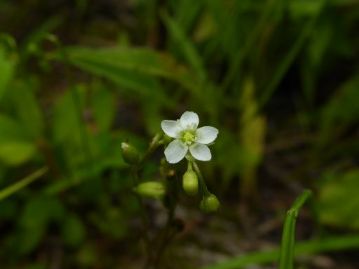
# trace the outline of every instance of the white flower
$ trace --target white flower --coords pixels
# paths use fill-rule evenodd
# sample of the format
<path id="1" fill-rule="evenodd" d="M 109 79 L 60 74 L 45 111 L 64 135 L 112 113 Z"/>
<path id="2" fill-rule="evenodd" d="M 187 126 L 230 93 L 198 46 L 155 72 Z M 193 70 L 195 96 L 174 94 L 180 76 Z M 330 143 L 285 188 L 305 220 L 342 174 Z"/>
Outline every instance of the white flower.
<path id="1" fill-rule="evenodd" d="M 167 147 L 164 152 L 166 158 L 169 163 L 177 163 L 183 159 L 189 151 L 194 158 L 201 161 L 209 161 L 211 158 L 211 152 L 207 145 L 213 142 L 216 138 L 218 134 L 218 130 L 214 127 L 208 126 L 197 128 L 199 123 L 199 118 L 196 113 L 187 111 L 183 113 L 179 120 L 164 120 L 161 122 L 161 126 L 166 135 L 174 139 Z"/>

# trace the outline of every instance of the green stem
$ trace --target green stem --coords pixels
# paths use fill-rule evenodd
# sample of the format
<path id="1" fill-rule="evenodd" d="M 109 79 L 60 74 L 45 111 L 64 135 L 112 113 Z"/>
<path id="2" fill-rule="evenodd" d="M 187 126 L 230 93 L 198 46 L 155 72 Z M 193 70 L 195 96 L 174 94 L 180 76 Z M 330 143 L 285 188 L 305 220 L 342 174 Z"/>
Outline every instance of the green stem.
<path id="1" fill-rule="evenodd" d="M 340 236 L 321 239 L 316 239 L 297 243 L 295 247 L 295 251 L 294 253 L 296 257 L 303 256 L 312 255 L 320 253 L 327 252 L 340 251 L 348 249 L 356 250 L 359 249 L 359 234 L 351 234 L 353 235 Z M 276 261 L 280 253 L 279 247 L 274 249 L 258 251 L 250 253 L 236 257 L 233 257 L 227 260 L 214 265 L 206 266 L 201 269 L 236 269 L 245 268 L 249 265 L 260 265 L 269 264 Z"/>
<path id="2" fill-rule="evenodd" d="M 145 246 L 146 255 L 147 257 L 151 257 L 152 256 L 151 243 L 149 236 L 147 232 L 149 229 L 149 222 L 148 217 L 145 211 L 145 206 L 142 199 L 141 198 L 136 192 L 132 192 L 134 195 L 136 199 L 139 206 L 140 215 L 142 224 L 142 231 L 141 231 Z M 137 166 L 133 166 L 132 168 L 132 172 L 133 186 L 134 187 L 139 183 L 140 179 L 139 174 L 139 170 Z"/>
<path id="3" fill-rule="evenodd" d="M 143 163 L 149 158 L 158 147 L 159 146 L 162 144 L 162 139 L 161 141 L 162 135 L 163 134 L 156 134 L 153 138 L 145 154 L 142 156 L 140 161 L 138 165 L 139 168 L 142 167 Z"/>
<path id="4" fill-rule="evenodd" d="M 202 192 L 203 192 L 203 196 L 209 196 L 211 193 L 208 189 L 204 179 L 200 170 L 197 164 L 194 160 L 190 160 L 190 161 L 192 165 L 194 170 L 198 176 Z"/>
<path id="5" fill-rule="evenodd" d="M 176 206 L 175 205 L 169 208 L 168 212 L 167 221 L 162 233 L 163 235 L 161 236 L 158 248 L 154 258 L 153 264 L 154 268 L 158 268 L 162 258 L 164 252 L 167 246 L 169 246 L 173 238 L 176 233 L 173 230 L 172 224 L 173 224 L 175 210 Z"/>
<path id="6" fill-rule="evenodd" d="M 139 205 L 142 224 L 142 235 L 144 240 L 145 248 L 147 259 L 147 261 L 144 268 L 148 268 L 148 266 L 153 259 L 153 252 L 152 243 L 148 234 L 149 226 L 149 220 L 145 210 L 145 206 L 141 197 L 135 192 L 133 192 L 136 199 Z M 157 134 L 152 140 L 145 154 L 141 158 L 138 164 L 132 165 L 131 169 L 132 171 L 133 187 L 140 183 L 140 175 L 141 169 L 144 163 L 161 143 L 160 139 L 162 135 Z"/>
<path id="7" fill-rule="evenodd" d="M 0 201 L 8 197 L 14 193 L 18 191 L 42 176 L 48 171 L 48 167 L 44 167 L 38 170 L 14 184 L 0 191 Z"/>
<path id="8" fill-rule="evenodd" d="M 279 269 L 293 269 L 294 258 L 295 236 L 296 220 L 300 209 L 308 198 L 311 196 L 312 192 L 309 190 L 305 190 L 295 201 L 292 206 L 290 210 L 288 210 L 284 225 L 280 252 L 279 263 Z"/>

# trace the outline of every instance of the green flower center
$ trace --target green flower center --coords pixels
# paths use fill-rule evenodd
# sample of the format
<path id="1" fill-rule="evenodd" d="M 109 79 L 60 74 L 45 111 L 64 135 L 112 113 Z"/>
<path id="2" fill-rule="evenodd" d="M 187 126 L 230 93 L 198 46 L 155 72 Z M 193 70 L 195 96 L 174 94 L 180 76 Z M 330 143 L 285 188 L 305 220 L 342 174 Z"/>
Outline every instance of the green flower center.
<path id="1" fill-rule="evenodd" d="M 194 141 L 195 142 L 196 137 L 195 132 L 194 130 L 187 130 L 183 132 L 181 136 L 181 140 L 187 145 L 191 145 Z"/>

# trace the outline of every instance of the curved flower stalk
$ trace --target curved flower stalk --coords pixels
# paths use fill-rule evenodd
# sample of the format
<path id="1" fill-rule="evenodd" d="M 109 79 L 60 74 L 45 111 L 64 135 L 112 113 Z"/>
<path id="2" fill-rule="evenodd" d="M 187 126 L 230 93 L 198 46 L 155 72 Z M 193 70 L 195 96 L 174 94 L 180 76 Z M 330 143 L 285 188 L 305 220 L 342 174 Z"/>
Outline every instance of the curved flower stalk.
<path id="1" fill-rule="evenodd" d="M 210 161 L 212 156 L 208 145 L 211 143 L 217 138 L 218 133 L 218 129 L 210 126 L 206 126 L 198 128 L 199 118 L 197 114 L 193 112 L 185 111 L 178 120 L 162 120 L 161 125 L 162 129 L 166 135 L 174 139 L 167 147 L 164 152 L 167 161 L 172 164 L 177 163 L 183 159 L 188 153 L 195 159 L 202 161 Z"/>

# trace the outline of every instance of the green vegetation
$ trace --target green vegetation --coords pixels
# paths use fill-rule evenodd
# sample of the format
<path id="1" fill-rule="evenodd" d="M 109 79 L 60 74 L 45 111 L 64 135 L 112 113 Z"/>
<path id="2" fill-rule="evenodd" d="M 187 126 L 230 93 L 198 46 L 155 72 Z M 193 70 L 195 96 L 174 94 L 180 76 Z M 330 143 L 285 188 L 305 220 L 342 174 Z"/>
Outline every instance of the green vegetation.
<path id="1" fill-rule="evenodd" d="M 354 0 L 124 0 L 87 1 L 1 0 L 0 5 L 0 233 L 0 269 L 95 268 L 209 269 L 242 268 L 251 265 L 279 264 L 279 268 L 359 268 L 356 250 L 359 246 L 359 199 L 356 193 L 359 188 L 358 156 L 359 152 L 359 42 L 357 33 L 359 3 Z M 215 126 L 220 132 L 211 148 L 211 162 L 193 162 L 195 174 L 182 181 L 188 166 L 183 162 L 171 166 L 165 161 L 161 123 L 165 119 L 177 119 L 184 111 L 194 111 L 200 115 L 200 126 Z M 297 213 L 309 194 L 305 192 L 285 217 L 285 212 L 304 189 L 312 190 L 312 198 L 301 210 L 300 218 L 296 221 Z M 125 144 L 136 149 L 129 155 L 123 154 Z M 209 201 L 201 199 L 203 192 Z"/>

